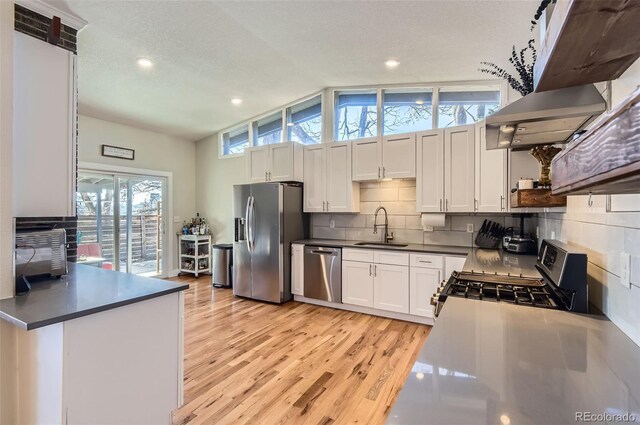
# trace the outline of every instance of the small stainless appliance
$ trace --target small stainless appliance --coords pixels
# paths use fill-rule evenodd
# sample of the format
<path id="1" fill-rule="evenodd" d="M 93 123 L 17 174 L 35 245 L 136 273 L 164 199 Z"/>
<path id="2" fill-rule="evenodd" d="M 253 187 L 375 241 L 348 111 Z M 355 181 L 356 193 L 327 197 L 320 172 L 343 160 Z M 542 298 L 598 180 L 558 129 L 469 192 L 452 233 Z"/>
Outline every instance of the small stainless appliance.
<path id="1" fill-rule="evenodd" d="M 504 249 L 508 252 L 516 254 L 534 255 L 537 251 L 537 244 L 534 238 L 533 238 L 524 232 L 525 226 L 524 224 L 525 218 L 530 216 L 525 214 L 520 214 L 520 235 L 511 235 L 507 241 L 503 237 L 504 245 Z"/>
<path id="2" fill-rule="evenodd" d="M 212 282 L 213 286 L 221 288 L 223 287 L 228 288 L 232 287 L 233 245 L 229 244 L 218 244 L 216 245 L 212 245 L 211 250 Z"/>
<path id="3" fill-rule="evenodd" d="M 15 260 L 16 294 L 24 294 L 30 290 L 31 286 L 28 278 L 38 276 L 59 278 L 67 273 L 66 231 L 63 229 L 54 229 L 52 230 L 24 231 L 17 231 L 15 238 Z"/>
<path id="4" fill-rule="evenodd" d="M 235 241 L 233 245 L 233 289 L 234 295 L 276 303 L 282 303 L 291 300 L 291 241 L 308 238 L 308 216 L 303 213 L 302 183 L 259 183 L 254 184 L 237 185 L 233 186 L 233 213 L 235 224 Z"/>
<path id="5" fill-rule="evenodd" d="M 554 240 L 543 240 L 537 259 L 536 268 L 540 273 L 540 278 L 506 275 L 482 271 L 470 271 L 454 272 L 447 282 L 443 282 L 431 299 L 431 304 L 435 306 L 434 315 L 438 316 L 448 297 L 460 297 L 482 301 L 503 302 L 519 305 L 584 313 L 588 313 L 587 255 L 576 251 L 568 245 Z"/>
<path id="6" fill-rule="evenodd" d="M 312 246 L 305 246 L 304 253 L 304 297 L 333 302 L 341 303 L 342 281 L 341 249 L 339 248 Z"/>

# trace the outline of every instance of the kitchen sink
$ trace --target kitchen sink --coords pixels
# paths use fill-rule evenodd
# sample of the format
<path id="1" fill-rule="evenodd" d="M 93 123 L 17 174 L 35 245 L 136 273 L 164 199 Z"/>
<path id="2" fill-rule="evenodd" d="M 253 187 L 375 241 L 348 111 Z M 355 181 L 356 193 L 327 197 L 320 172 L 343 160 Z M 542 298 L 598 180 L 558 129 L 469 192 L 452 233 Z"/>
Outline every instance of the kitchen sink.
<path id="1" fill-rule="evenodd" d="M 354 245 L 359 246 L 370 246 L 389 247 L 406 247 L 409 245 L 405 244 L 393 243 L 373 242 L 359 242 L 354 244 Z"/>

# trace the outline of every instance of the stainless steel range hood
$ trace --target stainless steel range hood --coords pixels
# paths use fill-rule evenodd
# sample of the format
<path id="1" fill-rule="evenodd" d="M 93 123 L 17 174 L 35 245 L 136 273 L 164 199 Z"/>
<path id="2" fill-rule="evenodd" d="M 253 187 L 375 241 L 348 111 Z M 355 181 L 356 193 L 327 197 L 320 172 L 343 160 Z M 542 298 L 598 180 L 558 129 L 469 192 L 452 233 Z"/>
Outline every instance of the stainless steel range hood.
<path id="1" fill-rule="evenodd" d="M 578 86 L 530 94 L 512 103 L 486 118 L 486 143 L 487 149 L 511 148 L 516 149 L 545 144 L 563 143 L 569 141 L 573 134 L 586 126 L 607 109 L 604 99 L 593 84 Z"/>

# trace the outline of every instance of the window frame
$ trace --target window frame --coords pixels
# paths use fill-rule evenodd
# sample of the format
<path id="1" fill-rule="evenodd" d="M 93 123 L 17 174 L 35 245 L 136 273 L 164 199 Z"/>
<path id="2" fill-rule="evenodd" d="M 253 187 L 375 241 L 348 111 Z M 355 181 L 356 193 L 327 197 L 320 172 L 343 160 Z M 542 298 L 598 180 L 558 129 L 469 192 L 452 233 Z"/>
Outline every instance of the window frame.
<path id="1" fill-rule="evenodd" d="M 441 89 L 458 89 L 471 91 L 475 89 L 486 90 L 499 90 L 500 102 L 500 109 L 509 103 L 510 94 L 507 83 L 502 80 L 490 79 L 492 80 L 478 80 L 443 82 L 356 86 L 328 87 L 267 112 L 237 123 L 218 132 L 218 159 L 235 158 L 244 156 L 244 152 L 235 154 L 223 154 L 223 135 L 245 125 L 248 126 L 249 145 L 247 149 L 256 147 L 254 140 L 254 123 L 259 120 L 275 113 L 280 112 L 282 116 L 282 134 L 281 143 L 291 142 L 288 135 L 287 120 L 287 109 L 300 103 L 321 95 L 321 106 L 322 132 L 320 144 L 337 142 L 335 128 L 336 124 L 335 113 L 338 92 L 361 91 L 375 91 L 376 95 L 377 133 L 376 138 L 384 138 L 383 95 L 385 90 L 432 90 L 432 129 L 438 129 L 438 115 L 439 93 Z M 353 142 L 361 138 L 344 140 L 344 142 Z"/>
<path id="2" fill-rule="evenodd" d="M 320 115 L 321 121 L 321 131 L 320 144 L 325 143 L 326 137 L 325 125 L 326 119 L 326 113 L 325 96 L 324 91 L 317 92 L 310 96 L 305 97 L 283 107 L 283 141 L 284 143 L 293 142 L 293 141 L 289 139 L 289 130 L 288 125 L 289 115 L 288 110 L 293 107 L 297 105 L 316 98 L 320 96 L 320 103 L 321 111 Z"/>
<path id="3" fill-rule="evenodd" d="M 248 145 L 245 149 L 252 147 L 251 140 L 251 127 L 249 122 L 243 122 L 232 127 L 227 128 L 224 130 L 218 133 L 218 159 L 229 158 L 233 158 L 237 157 L 244 156 L 244 151 L 240 153 L 228 154 L 224 154 L 224 135 L 232 132 L 240 128 L 247 126 L 248 141 Z"/>

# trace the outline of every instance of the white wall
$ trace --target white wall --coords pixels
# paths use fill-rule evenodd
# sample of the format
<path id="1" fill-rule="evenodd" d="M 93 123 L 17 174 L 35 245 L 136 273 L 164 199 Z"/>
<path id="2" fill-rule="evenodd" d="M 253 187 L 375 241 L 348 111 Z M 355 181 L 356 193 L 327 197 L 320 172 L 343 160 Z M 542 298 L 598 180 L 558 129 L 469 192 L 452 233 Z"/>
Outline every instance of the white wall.
<path id="1" fill-rule="evenodd" d="M 214 243 L 232 243 L 234 234 L 232 211 L 232 188 L 234 184 L 241 184 L 245 182 L 245 172 L 244 157 L 218 158 L 218 136 L 215 134 L 196 142 L 196 180 L 198 184 L 198 195 L 196 201 L 196 210 L 211 223 Z"/>
<path id="2" fill-rule="evenodd" d="M 558 239 L 576 244 L 588 254 L 589 293 L 590 301 L 600 309 L 624 332 L 637 344 L 640 345 L 640 212 L 606 212 L 606 196 L 593 196 L 593 204 L 588 206 L 588 196 L 569 196 L 566 214 L 541 214 L 539 218 L 541 237 Z M 640 62 L 636 62 L 622 77 L 612 83 L 612 102 L 613 108 L 640 84 Z M 621 267 L 621 255 L 624 251 L 632 256 L 631 281 L 631 288 L 625 287 L 620 283 Z M 636 210 L 640 211 L 640 201 Z"/>
<path id="3" fill-rule="evenodd" d="M 12 173 L 13 81 L 13 42 L 14 10 L 13 1 L 1 1 L 0 6 L 0 298 L 12 297 L 14 288 L 12 266 L 13 252 Z M 17 356 L 15 327 L 0 319 L 0 424 L 17 424 L 17 402 L 15 389 L 17 384 Z"/>
<path id="4" fill-rule="evenodd" d="M 173 172 L 173 217 L 168 218 L 172 221 L 174 217 L 179 217 L 178 222 L 174 223 L 174 234 L 168 234 L 169 240 L 173 247 L 173 253 L 168 270 L 176 269 L 178 265 L 177 256 L 177 239 L 175 234 L 182 226 L 182 221 L 191 219 L 195 215 L 196 209 L 196 163 L 195 159 L 196 155 L 195 143 L 175 137 L 146 130 L 80 115 L 79 120 L 78 149 L 79 161 L 168 172 Z M 101 156 L 101 144 L 106 144 L 135 149 L 135 161 L 126 160 Z"/>

